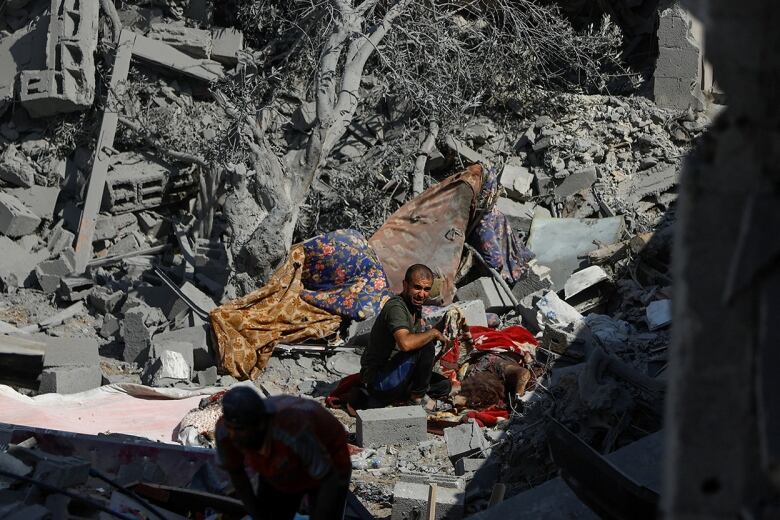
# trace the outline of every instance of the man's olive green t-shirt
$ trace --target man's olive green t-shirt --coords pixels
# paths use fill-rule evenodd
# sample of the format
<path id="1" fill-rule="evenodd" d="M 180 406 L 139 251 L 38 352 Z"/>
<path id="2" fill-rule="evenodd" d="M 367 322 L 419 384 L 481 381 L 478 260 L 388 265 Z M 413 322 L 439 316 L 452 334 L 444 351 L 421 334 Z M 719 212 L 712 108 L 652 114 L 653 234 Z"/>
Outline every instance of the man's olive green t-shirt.
<path id="1" fill-rule="evenodd" d="M 419 309 L 415 309 L 406 303 L 405 299 L 399 294 L 389 299 L 384 306 L 371 330 L 369 344 L 361 357 L 361 377 L 364 383 L 372 385 L 378 372 L 400 351 L 397 346 L 393 335 L 397 330 L 406 329 L 413 333 L 420 333 L 421 323 L 421 314 Z"/>

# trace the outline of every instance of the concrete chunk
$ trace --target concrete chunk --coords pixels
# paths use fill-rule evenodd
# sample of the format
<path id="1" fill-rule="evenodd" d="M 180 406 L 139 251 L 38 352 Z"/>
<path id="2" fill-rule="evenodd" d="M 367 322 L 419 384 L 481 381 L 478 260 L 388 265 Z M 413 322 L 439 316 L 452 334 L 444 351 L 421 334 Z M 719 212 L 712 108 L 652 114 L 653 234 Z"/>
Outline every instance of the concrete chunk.
<path id="1" fill-rule="evenodd" d="M 568 299 L 599 283 L 609 279 L 609 277 L 601 266 L 591 266 L 575 273 L 565 282 L 564 289 L 565 298 Z"/>
<path id="2" fill-rule="evenodd" d="M 470 422 L 453 427 L 444 429 L 444 438 L 447 445 L 448 456 L 454 465 L 460 459 L 482 453 L 491 446 L 485 437 L 481 427 L 474 422 Z"/>
<path id="3" fill-rule="evenodd" d="M 218 372 L 216 366 L 212 366 L 204 370 L 196 372 L 193 381 L 200 385 L 205 387 L 210 386 L 215 386 L 219 378 Z"/>
<path id="4" fill-rule="evenodd" d="M 359 410 L 356 425 L 357 442 L 362 447 L 373 447 L 394 444 L 413 444 L 425 440 L 427 436 L 427 414 L 421 406 L 406 406 L 400 407 Z"/>
<path id="5" fill-rule="evenodd" d="M 485 157 L 465 144 L 461 141 L 449 135 L 445 139 L 445 143 L 446 147 L 466 160 L 467 163 L 485 163 L 486 161 Z"/>
<path id="6" fill-rule="evenodd" d="M 25 251 L 22 247 L 12 240 L 4 236 L 0 236 L 0 265 L 0 280 L 6 289 L 19 287 L 23 286 L 34 266 L 39 263 L 35 256 Z"/>
<path id="7" fill-rule="evenodd" d="M 28 188 L 34 185 L 34 181 L 35 169 L 26 156 L 20 153 L 15 145 L 11 144 L 5 150 L 0 158 L 0 179 L 13 185 Z"/>
<path id="8" fill-rule="evenodd" d="M 93 339 L 82 337 L 55 337 L 42 334 L 33 334 L 29 337 L 34 340 L 40 341 L 46 345 L 43 361 L 44 368 L 63 367 L 94 367 L 99 366 L 100 361 L 98 343 Z"/>
<path id="9" fill-rule="evenodd" d="M 39 393 L 52 393 L 67 394 L 76 393 L 100 387 L 102 382 L 102 374 L 99 365 L 95 366 L 83 367 L 56 367 L 45 369 L 41 375 L 41 381 L 39 389 Z"/>
<path id="10" fill-rule="evenodd" d="M 244 49 L 244 37 L 243 32 L 233 28 L 214 28 L 212 32 L 213 43 L 211 53 L 211 58 L 220 62 L 228 66 L 233 66 L 238 62 L 237 53 Z"/>
<path id="11" fill-rule="evenodd" d="M 0 192 L 0 233 L 10 237 L 18 237 L 30 234 L 34 232 L 42 220 L 29 209 L 17 198 L 10 194 L 5 192 Z"/>
<path id="12" fill-rule="evenodd" d="M 429 489 L 429 485 L 425 483 L 417 483 L 400 481 L 395 484 L 393 491 L 393 503 L 391 520 L 409 520 L 415 518 L 423 518 L 427 509 Z M 457 520 L 463 518 L 465 493 L 459 490 L 443 487 L 438 487 L 436 497 L 436 509 L 435 520 Z"/>
<path id="13" fill-rule="evenodd" d="M 510 157 L 502 170 L 501 179 L 501 183 L 510 198 L 518 200 L 524 200 L 529 196 L 534 177 L 528 169 L 522 165 L 522 160 L 518 157 Z"/>
<path id="14" fill-rule="evenodd" d="M 156 386 L 165 380 L 189 380 L 191 373 L 191 367 L 180 353 L 172 350 L 164 350 L 152 361 L 142 376 L 142 381 L 146 384 L 152 386 Z"/>
<path id="15" fill-rule="evenodd" d="M 24 189 L 20 188 L 8 191 L 22 202 L 33 213 L 43 220 L 52 221 L 57 201 L 61 190 L 56 187 L 36 186 Z"/>
<path id="16" fill-rule="evenodd" d="M 566 281 L 581 265 L 583 261 L 580 258 L 597 249 L 599 244 L 611 244 L 619 241 L 624 225 L 623 216 L 598 219 L 542 218 L 534 218 L 528 242 L 529 249 L 534 253 L 539 264 L 547 266 L 551 269 L 551 278 L 555 288 L 563 287 Z"/>
<path id="17" fill-rule="evenodd" d="M 210 31 L 171 24 L 159 23 L 153 23 L 147 34 L 149 38 L 167 43 L 169 45 L 195 58 L 210 58 L 212 49 L 212 36 Z"/>
<path id="18" fill-rule="evenodd" d="M 161 41 L 136 34 L 133 49 L 133 55 L 141 60 L 153 63 L 191 77 L 207 82 L 216 81 L 224 76 L 223 66 L 216 62 L 194 58 Z"/>
<path id="19" fill-rule="evenodd" d="M 672 320 L 672 302 L 668 299 L 651 302 L 647 307 L 646 312 L 646 317 L 649 329 L 652 331 L 662 328 L 670 324 Z"/>
<path id="20" fill-rule="evenodd" d="M 193 361 L 193 366 L 195 370 L 202 370 L 214 365 L 214 360 L 209 348 L 209 330 L 207 325 L 198 325 L 194 326 L 170 331 L 154 336 L 154 343 L 180 342 L 192 345 Z"/>
<path id="21" fill-rule="evenodd" d="M 491 277 L 482 277 L 458 289 L 456 293 L 456 301 L 478 300 L 482 301 L 486 312 L 501 312 L 513 307 L 512 301 L 504 288 L 500 285 Z"/>
<path id="22" fill-rule="evenodd" d="M 71 266 L 62 258 L 58 259 L 42 262 L 36 266 L 35 271 L 36 278 L 41 288 L 45 294 L 53 294 L 60 286 L 61 279 L 71 273 Z"/>
<path id="23" fill-rule="evenodd" d="M 559 199 L 563 199 L 583 190 L 591 187 L 597 180 L 597 174 L 595 166 L 590 166 L 577 171 L 570 175 L 558 186 L 554 190 L 555 196 Z"/>
<path id="24" fill-rule="evenodd" d="M 121 328 L 120 333 L 124 341 L 123 359 L 128 362 L 132 362 L 141 363 L 145 361 L 148 355 L 152 340 L 152 335 L 156 329 L 156 325 L 164 321 L 164 317 L 158 309 L 153 309 L 143 304 L 140 304 L 127 311 L 121 323 Z"/>

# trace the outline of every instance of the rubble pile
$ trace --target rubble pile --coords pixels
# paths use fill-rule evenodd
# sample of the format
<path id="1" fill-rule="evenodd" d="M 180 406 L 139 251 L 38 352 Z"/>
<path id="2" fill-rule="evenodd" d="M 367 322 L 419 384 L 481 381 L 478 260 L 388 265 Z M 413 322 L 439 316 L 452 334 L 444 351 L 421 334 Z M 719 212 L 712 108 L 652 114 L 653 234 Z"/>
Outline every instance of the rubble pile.
<path id="1" fill-rule="evenodd" d="M 0 41 L 0 69 L 14 81 L 0 80 L 0 380 L 25 395 L 78 393 L 109 384 L 220 391 L 239 382 L 221 366 L 208 313 L 256 288 L 236 258 L 250 240 L 257 221 L 265 217 L 262 182 L 238 139 L 241 131 L 219 87 L 244 75 L 245 38 L 236 28 L 211 26 L 206 2 L 163 2 L 165 9 L 126 5 L 116 14 L 123 27 L 112 35 L 95 2 L 55 0 L 48 2 L 10 2 Z M 612 453 L 660 429 L 671 310 L 670 243 L 681 160 L 710 120 L 700 112 L 670 113 L 645 98 L 556 94 L 547 111 L 534 114 L 480 115 L 457 127 L 445 125 L 433 138 L 380 107 L 381 87 L 364 77 L 366 104 L 334 149 L 301 212 L 296 235 L 301 240 L 349 226 L 373 234 L 395 209 L 416 197 L 416 188 L 434 186 L 471 163 L 499 171 L 497 199 L 479 202 L 480 210 L 495 209 L 507 218 L 516 238 L 533 253 L 522 277 L 511 284 L 487 267 L 467 242 L 454 285 L 455 299 L 469 326 L 524 327 L 538 340 L 531 361 L 536 379 L 505 419 L 489 427 L 472 419 L 428 415 L 419 407 L 333 412 L 351 433 L 354 493 L 376 517 L 409 518 L 426 510 L 431 482 L 438 485 L 437 512 L 458 519 L 486 508 L 499 483 L 510 497 L 554 477 L 558 468 L 547 450 L 549 418 L 556 418 L 602 454 Z M 268 395 L 287 393 L 324 401 L 341 379 L 355 373 L 373 321 L 344 319 L 337 335 L 311 345 L 277 345 L 260 378 L 253 382 Z M 114 508 L 127 506 L 125 497 L 95 484 L 88 461 L 36 451 L 33 444 L 2 447 L 0 469 L 85 494 Z M 267 139 L 275 148 L 300 145 L 316 120 L 313 104 L 292 91 L 272 102 Z M 0 510 L 26 519 L 68 509 L 65 498 L 2 480 Z M 183 422 L 179 442 L 212 449 L 215 407 L 206 403 Z M 183 486 L 139 463 L 123 481 Z M 95 62 L 110 39 L 117 47 Z M 425 308 L 431 316 L 443 316 L 441 308 Z"/>

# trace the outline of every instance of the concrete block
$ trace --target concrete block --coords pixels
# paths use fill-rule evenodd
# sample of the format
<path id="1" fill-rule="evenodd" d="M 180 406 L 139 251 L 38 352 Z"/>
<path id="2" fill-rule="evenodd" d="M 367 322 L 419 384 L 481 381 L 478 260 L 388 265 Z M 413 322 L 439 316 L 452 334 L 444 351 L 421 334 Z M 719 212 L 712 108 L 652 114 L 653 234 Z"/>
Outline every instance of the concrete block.
<path id="1" fill-rule="evenodd" d="M 233 66 L 238 63 L 237 53 L 244 49 L 244 36 L 242 31 L 232 28 L 214 28 L 212 32 L 213 43 L 211 53 L 211 58 L 228 66 Z"/>
<path id="2" fill-rule="evenodd" d="M 210 31 L 177 25 L 162 23 L 152 23 L 150 29 L 147 34 L 148 38 L 166 43 L 172 47 L 185 53 L 190 56 L 197 58 L 210 58 L 212 49 L 212 35 Z"/>
<path id="3" fill-rule="evenodd" d="M 204 370 L 196 372 L 193 381 L 198 384 L 205 387 L 210 386 L 215 386 L 219 378 L 218 372 L 216 366 L 212 366 Z"/>
<path id="4" fill-rule="evenodd" d="M 62 258 L 56 260 L 44 261 L 37 265 L 35 269 L 35 275 L 39 285 L 45 294 L 53 294 L 60 286 L 61 279 L 71 273 L 71 266 Z"/>
<path id="5" fill-rule="evenodd" d="M 653 77 L 653 93 L 655 102 L 664 109 L 685 110 L 689 108 L 699 109 L 703 108 L 701 88 L 701 75 L 702 69 L 701 42 L 696 40 L 693 30 L 693 20 L 689 13 L 676 4 L 659 12 L 659 24 L 657 33 L 659 52 Z"/>
<path id="6" fill-rule="evenodd" d="M 115 238 L 122 232 L 127 229 L 137 225 L 137 220 L 135 215 L 130 213 L 112 216 L 112 215 L 99 214 L 96 221 L 95 233 L 93 237 L 93 241 L 104 240 L 111 240 Z"/>
<path id="7" fill-rule="evenodd" d="M 31 254 L 26 251 L 18 244 L 9 238 L 4 236 L 0 236 L 0 265 L 0 281 L 6 290 L 10 288 L 22 287 L 33 269 L 33 267 L 39 263 L 35 255 Z"/>
<path id="8" fill-rule="evenodd" d="M 486 158 L 476 151 L 469 147 L 461 141 L 449 135 L 445 139 L 445 145 L 448 149 L 462 157 L 467 164 L 480 163 L 482 164 L 486 162 Z"/>
<path id="9" fill-rule="evenodd" d="M 54 229 L 50 235 L 48 240 L 47 247 L 51 255 L 55 256 L 59 254 L 74 243 L 75 235 L 62 227 L 60 222 Z"/>
<path id="10" fill-rule="evenodd" d="M 484 452 L 489 449 L 490 445 L 485 437 L 481 427 L 474 422 L 470 422 L 453 427 L 444 429 L 444 438 L 447 445 L 448 456 L 454 465 L 460 458 L 473 456 Z"/>
<path id="11" fill-rule="evenodd" d="M 575 272 L 566 282 L 564 286 L 564 293 L 566 300 L 604 281 L 609 280 L 607 273 L 599 266 L 591 266 L 579 271 Z"/>
<path id="12" fill-rule="evenodd" d="M 596 219 L 542 218 L 534 218 L 528 242 L 528 248 L 534 253 L 539 264 L 547 266 L 551 269 L 551 277 L 554 287 L 559 288 L 563 287 L 571 274 L 580 268 L 583 262 L 581 258 L 598 248 L 598 243 L 605 244 L 611 244 L 619 241 L 624 225 L 623 216 Z"/>
<path id="13" fill-rule="evenodd" d="M 159 310 L 151 308 L 143 304 L 140 304 L 127 311 L 121 321 L 120 334 L 124 340 L 123 359 L 127 362 L 143 363 L 147 358 L 152 342 L 152 335 L 156 329 L 156 325 L 164 320 L 164 317 Z"/>
<path id="14" fill-rule="evenodd" d="M 513 229 L 527 234 L 530 231 L 531 225 L 535 215 L 535 211 L 538 206 L 532 202 L 525 202 L 521 203 L 501 196 L 496 202 L 496 209 L 506 216 L 510 224 Z"/>
<path id="15" fill-rule="evenodd" d="M 413 444 L 427 439 L 427 414 L 421 406 L 405 406 L 401 407 L 359 410 L 356 425 L 357 442 L 362 447 L 372 447 L 395 444 Z"/>
<path id="16" fill-rule="evenodd" d="M 553 177 L 549 175 L 546 171 L 537 170 L 534 174 L 534 185 L 537 194 L 544 195 L 550 192 L 554 187 L 553 181 Z"/>
<path id="17" fill-rule="evenodd" d="M 184 295 L 188 297 L 192 302 L 203 310 L 209 312 L 217 306 L 213 299 L 206 294 L 193 284 L 189 282 L 185 282 L 180 288 Z M 169 319 L 173 320 L 177 317 L 189 311 L 190 307 L 181 299 L 177 299 L 170 310 L 166 313 Z M 171 297 L 175 297 L 169 289 L 168 293 Z"/>
<path id="18" fill-rule="evenodd" d="M 456 293 L 456 301 L 479 300 L 483 302 L 486 312 L 501 312 L 513 307 L 511 300 L 505 289 L 501 286 L 491 277 L 482 277 L 458 289 Z"/>
<path id="19" fill-rule="evenodd" d="M 94 282 L 92 279 L 83 277 L 62 277 L 60 281 L 59 295 L 64 301 L 73 302 L 86 299 L 94 286 Z"/>
<path id="20" fill-rule="evenodd" d="M 510 157 L 502 170 L 501 179 L 501 184 L 505 189 L 510 198 L 518 200 L 524 200 L 530 195 L 531 187 L 534 177 L 528 169 L 522 165 L 522 159 L 518 157 Z"/>
<path id="21" fill-rule="evenodd" d="M 99 348 L 98 343 L 93 339 L 82 337 L 55 337 L 42 334 L 33 334 L 29 336 L 35 340 L 40 341 L 46 344 L 43 362 L 43 368 L 64 367 L 96 367 L 100 365 Z"/>
<path id="22" fill-rule="evenodd" d="M 42 372 L 39 393 L 52 393 L 67 394 L 76 393 L 100 387 L 102 382 L 102 374 L 99 365 L 86 367 L 55 367 L 46 369 Z"/>
<path id="23" fill-rule="evenodd" d="M 551 289 L 553 285 L 550 276 L 551 271 L 548 267 L 541 265 L 534 259 L 529 262 L 527 271 L 524 277 L 515 283 L 512 289 L 514 296 L 519 300 L 539 291 Z"/>
<path id="24" fill-rule="evenodd" d="M 110 314 L 106 314 L 103 319 L 103 323 L 99 332 L 100 336 L 106 339 L 110 339 L 116 337 L 120 330 L 120 323 L 118 319 L 114 316 Z"/>
<path id="25" fill-rule="evenodd" d="M 193 362 L 193 366 L 195 370 L 202 370 L 214 365 L 214 359 L 209 348 L 209 330 L 207 325 L 199 325 L 170 331 L 154 336 L 154 343 L 180 342 L 192 344 Z"/>
<path id="26" fill-rule="evenodd" d="M 557 199 L 563 199 L 590 187 L 597 181 L 597 172 L 595 166 L 590 166 L 574 172 L 570 175 L 558 186 L 553 190 Z"/>
<path id="27" fill-rule="evenodd" d="M 462 310 L 465 317 L 466 323 L 469 326 L 479 326 L 486 327 L 488 326 L 487 321 L 484 302 L 481 300 L 466 300 L 464 301 L 460 301 L 455 304 Z"/>
<path id="28" fill-rule="evenodd" d="M 408 473 L 402 473 L 400 480 L 406 482 L 426 484 L 435 483 L 440 487 L 460 490 L 464 490 L 466 486 L 466 479 L 461 476 L 438 473 L 410 472 Z"/>
<path id="29" fill-rule="evenodd" d="M 88 296 L 87 299 L 89 305 L 98 312 L 102 314 L 114 312 L 124 296 L 123 292 L 117 291 L 113 292 L 104 287 L 96 286 L 92 290 Z"/>
<path id="30" fill-rule="evenodd" d="M 107 252 L 108 256 L 125 254 L 140 250 L 140 245 L 134 234 L 128 234 L 109 247 Z"/>
<path id="31" fill-rule="evenodd" d="M 160 336 L 157 336 L 152 339 L 152 344 L 149 355 L 150 358 L 158 358 L 162 356 L 165 351 L 170 351 L 175 352 L 181 356 L 190 367 L 194 366 L 193 344 L 191 342 L 170 340 L 162 340 L 156 339 Z"/>
<path id="32" fill-rule="evenodd" d="M 670 324 L 672 320 L 672 301 L 668 299 L 651 302 L 646 309 L 646 319 L 650 330 L 653 331 L 664 327 Z"/>
<path id="33" fill-rule="evenodd" d="M 33 186 L 25 189 L 21 188 L 10 190 L 8 191 L 19 200 L 37 216 L 41 219 L 49 221 L 53 220 L 54 213 L 57 201 L 61 190 L 56 187 Z"/>
<path id="34" fill-rule="evenodd" d="M 412 520 L 424 518 L 428 503 L 429 485 L 424 483 L 416 483 L 399 481 L 395 485 L 393 491 L 393 502 L 391 520 Z M 437 491 L 435 520 L 457 520 L 463 518 L 465 493 L 461 490 L 439 487 Z"/>
<path id="35" fill-rule="evenodd" d="M 0 158 L 0 179 L 14 186 L 28 188 L 34 185 L 36 169 L 25 155 L 19 152 L 17 148 L 14 144 L 9 144 Z"/>
<path id="36" fill-rule="evenodd" d="M 183 75 L 207 82 L 216 81 L 224 76 L 224 70 L 221 63 L 194 58 L 163 42 L 137 34 L 133 48 L 133 56 L 137 59 L 155 64 Z"/>
<path id="37" fill-rule="evenodd" d="M 0 192 L 0 233 L 10 237 L 18 237 L 30 234 L 34 232 L 42 220 L 22 203 L 19 199 L 8 193 L 4 192 Z"/>

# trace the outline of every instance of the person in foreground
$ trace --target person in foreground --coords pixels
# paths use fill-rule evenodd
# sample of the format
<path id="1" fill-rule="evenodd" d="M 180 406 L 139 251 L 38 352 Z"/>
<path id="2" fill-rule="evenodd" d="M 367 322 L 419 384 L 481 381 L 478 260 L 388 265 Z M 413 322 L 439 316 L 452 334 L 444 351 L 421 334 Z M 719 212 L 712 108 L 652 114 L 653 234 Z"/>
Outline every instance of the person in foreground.
<path id="1" fill-rule="evenodd" d="M 315 401 L 291 396 L 278 396 L 263 398 L 251 386 L 237 386 L 226 392 L 222 401 L 223 414 L 217 423 L 215 431 L 218 462 L 228 473 L 238 496 L 254 520 L 292 520 L 299 508 L 302 500 L 307 495 L 311 520 L 337 520 L 343 518 L 350 479 L 351 465 L 345 429 L 336 418 Z M 259 481 L 255 490 L 246 469 L 257 473 Z"/>
<path id="2" fill-rule="evenodd" d="M 430 268 L 420 263 L 407 268 L 401 294 L 392 297 L 384 305 L 371 331 L 368 346 L 361 357 L 361 379 L 368 394 L 368 407 L 379 407 L 404 402 L 430 407 L 431 401 L 426 399 L 426 395 L 434 399 L 443 399 L 448 396 L 451 388 L 449 380 L 437 373 L 433 373 L 436 340 L 447 346 L 449 342 L 440 329 L 442 323 L 427 331 L 421 333 L 422 323 L 421 316 L 422 306 L 431 291 L 434 275 Z"/>

